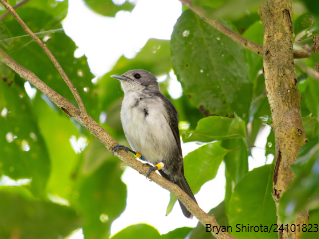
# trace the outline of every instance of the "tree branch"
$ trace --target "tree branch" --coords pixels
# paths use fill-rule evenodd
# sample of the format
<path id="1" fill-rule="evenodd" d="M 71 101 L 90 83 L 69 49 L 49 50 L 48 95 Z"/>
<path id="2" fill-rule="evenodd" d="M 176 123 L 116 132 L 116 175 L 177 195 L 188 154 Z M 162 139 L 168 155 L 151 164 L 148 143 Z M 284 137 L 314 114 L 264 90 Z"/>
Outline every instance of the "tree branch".
<path id="1" fill-rule="evenodd" d="M 5 8 L 12 14 L 23 28 L 25 32 L 29 34 L 38 44 L 41 47 L 51 60 L 56 68 L 59 72 L 63 79 L 70 89 L 74 96 L 76 100 L 81 112 L 81 116 L 84 117 L 87 115 L 85 108 L 85 107 L 79 94 L 77 90 L 72 83 L 66 74 L 63 69 L 49 49 L 47 48 L 46 44 L 41 41 L 28 27 L 19 16 L 10 4 L 4 0 L 0 0 L 0 1 Z"/>
<path id="2" fill-rule="evenodd" d="M 202 20 L 206 22 L 222 33 L 236 42 L 247 49 L 261 56 L 263 56 L 263 46 L 259 44 L 253 42 L 246 39 L 237 33 L 233 31 L 226 27 L 216 20 L 209 17 L 207 17 L 205 10 L 200 7 L 195 5 L 192 1 L 193 0 L 179 0 L 182 4 L 186 6 L 199 16 Z M 310 57 L 310 54 L 305 50 L 294 50 L 294 58 L 297 59 L 306 58 Z"/>
<path id="3" fill-rule="evenodd" d="M 263 52 L 262 45 L 253 42 L 246 39 L 240 35 L 226 27 L 216 20 L 206 16 L 206 14 L 205 10 L 200 7 L 195 5 L 191 0 L 180 0 L 181 3 L 186 6 L 199 16 L 202 20 L 206 22 L 222 33 L 241 45 L 251 51 L 261 56 L 263 55 Z"/>
<path id="4" fill-rule="evenodd" d="M 20 65 L 11 58 L 0 48 L 0 60 L 22 77 L 24 79 L 28 81 L 43 93 L 48 96 L 48 98 L 66 113 L 77 121 L 86 128 L 110 151 L 114 146 L 118 144 L 101 126 L 88 115 L 85 120 L 82 120 L 81 111 L 63 97 L 53 90 L 42 81 L 32 72 L 26 69 Z M 185 206 L 203 225 L 210 224 L 219 228 L 220 226 L 213 215 L 209 215 L 202 210 L 188 195 L 175 184 L 167 180 L 163 177 L 153 171 L 150 175 L 150 179 L 162 187 L 174 194 Z M 114 154 L 122 161 L 140 173 L 146 176 L 149 166 L 148 166 L 137 160 L 123 150 L 120 150 Z M 220 232 L 216 234 L 212 231 L 213 236 L 219 239 L 234 239 L 234 237 L 227 232 Z"/>
<path id="5" fill-rule="evenodd" d="M 280 222 L 278 212 L 279 201 L 283 194 L 288 188 L 294 178 L 294 174 L 289 166 L 296 161 L 300 147 L 307 141 L 307 139 L 303 129 L 300 103 L 301 99 L 301 95 L 298 89 L 292 49 L 293 30 L 292 19 L 293 12 L 291 0 L 267 0 L 259 10 L 259 14 L 263 22 L 264 30 L 264 41 L 263 50 L 264 54 L 263 63 L 267 95 L 271 110 L 273 119 L 272 128 L 275 134 L 275 147 L 276 151 L 275 156 L 276 161 L 273 179 L 273 197 L 276 204 L 278 220 L 278 224 L 282 227 L 282 222 Z M 300 232 L 297 231 L 293 232 L 288 227 L 287 231 L 279 231 L 279 238 L 299 238 Z M 306 224 L 308 219 L 307 212 L 298 213 L 298 218 L 295 224 Z"/>
<path id="6" fill-rule="evenodd" d="M 313 35 L 313 52 L 315 53 L 319 53 L 319 35 Z M 319 72 L 319 63 L 314 63 L 316 70 L 316 72 Z"/>
<path id="7" fill-rule="evenodd" d="M 318 72 L 312 68 L 308 67 L 305 65 L 301 64 L 297 62 L 296 61 L 295 65 L 297 68 L 306 73 L 312 78 L 317 81 L 319 82 L 319 72 Z"/>
<path id="8" fill-rule="evenodd" d="M 29 1 L 31 0 L 24 0 L 20 2 L 14 6 L 13 5 L 13 9 L 16 9 L 20 7 Z M 4 20 L 10 13 L 8 10 L 7 12 L 6 12 L 0 16 L 0 21 Z"/>

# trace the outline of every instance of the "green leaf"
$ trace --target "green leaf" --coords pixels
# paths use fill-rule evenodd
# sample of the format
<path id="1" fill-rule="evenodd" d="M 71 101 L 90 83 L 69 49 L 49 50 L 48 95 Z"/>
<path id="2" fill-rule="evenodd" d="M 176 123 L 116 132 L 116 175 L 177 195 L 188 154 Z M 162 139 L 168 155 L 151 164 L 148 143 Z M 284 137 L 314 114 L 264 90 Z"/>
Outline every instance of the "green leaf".
<path id="1" fill-rule="evenodd" d="M 182 228 L 178 228 L 165 234 L 162 234 L 160 238 L 163 239 L 184 239 L 188 234 L 191 230 L 193 228 L 188 227 L 184 227 Z"/>
<path id="2" fill-rule="evenodd" d="M 78 131 L 74 126 L 70 119 L 65 117 L 64 115 L 58 114 L 50 108 L 47 105 L 41 97 L 35 97 L 33 104 L 33 111 L 35 112 L 35 116 L 38 122 L 38 126 L 42 136 L 43 136 L 49 155 L 51 162 L 51 171 L 49 177 L 49 181 L 47 185 L 47 191 L 53 195 L 58 195 L 63 198 L 68 198 L 72 196 L 72 190 L 74 182 L 73 174 L 78 162 L 78 157 L 72 147 L 70 142 L 71 136 L 79 137 Z"/>
<path id="3" fill-rule="evenodd" d="M 134 4 L 133 4 L 127 0 L 122 4 L 115 4 L 114 1 L 110 0 L 84 0 L 84 1 L 89 8 L 96 13 L 101 15 L 110 17 L 114 17 L 118 11 L 132 11 L 134 7 Z"/>
<path id="4" fill-rule="evenodd" d="M 85 55 L 80 58 L 74 58 L 74 52 L 77 48 L 74 42 L 62 31 L 43 35 L 41 39 L 46 35 L 50 37 L 45 43 L 62 67 L 78 91 L 83 101 L 90 116 L 97 120 L 101 110 L 98 109 L 102 106 L 98 103 L 96 94 L 97 86 L 91 82 L 93 77 L 88 66 Z M 29 37 L 18 37 L 14 39 L 15 48 L 7 54 L 24 67 L 31 71 L 54 90 L 69 100 L 72 104 L 77 105 L 73 95 L 70 90 L 49 58 L 39 46 Z M 20 17 L 27 23 L 29 28 L 35 33 L 49 30 L 62 28 L 62 25 L 56 20 L 54 16 L 35 8 L 25 8 L 18 9 Z M 17 21 L 13 18 L 7 18 L 5 24 L 10 30 L 13 36 L 21 36 L 26 34 Z M 86 86 L 87 92 L 83 91 Z"/>
<path id="5" fill-rule="evenodd" d="M 309 116 L 307 116 L 302 118 L 303 128 L 304 126 L 304 131 L 308 139 L 314 138 L 319 136 L 319 123 L 317 118 Z"/>
<path id="6" fill-rule="evenodd" d="M 17 77 L 14 82 L 11 83 L 0 81 L 0 110 L 1 114 L 0 119 L 0 156 L 0 175 L 6 175 L 13 179 L 18 179 L 27 178 L 31 179 L 31 189 L 34 194 L 38 195 L 42 194 L 47 183 L 50 171 L 50 164 L 48 152 L 42 135 L 39 130 L 38 123 L 31 110 L 30 101 L 23 88 L 23 81 Z"/>
<path id="7" fill-rule="evenodd" d="M 305 30 L 310 26 L 313 24 L 313 18 L 311 13 L 308 12 L 303 14 L 296 19 L 294 23 L 294 34 L 296 35 Z"/>
<path id="8" fill-rule="evenodd" d="M 174 194 L 170 193 L 170 199 L 169 203 L 167 207 L 166 214 L 166 216 L 169 215 L 173 208 L 177 200 L 176 196 Z"/>
<path id="9" fill-rule="evenodd" d="M 255 53 L 248 50 L 246 50 L 247 57 L 247 61 L 250 67 L 250 79 L 254 82 L 255 82 L 257 77 L 257 73 L 262 69 L 263 65 L 263 60 L 262 56 L 258 55 Z M 262 22 L 259 20 L 252 25 L 244 32 L 243 37 L 249 40 L 258 44 L 263 44 L 263 26 Z"/>
<path id="10" fill-rule="evenodd" d="M 319 83 L 316 81 L 310 78 L 309 77 L 305 94 L 304 95 L 305 101 L 308 108 L 313 115 L 317 117 L 318 115 L 319 117 L 319 93 L 318 95 L 319 89 Z"/>
<path id="11" fill-rule="evenodd" d="M 68 10 L 68 0 L 57 0 L 59 1 L 53 0 L 33 0 L 28 2 L 20 8 L 29 8 L 29 7 L 38 9 L 46 12 L 49 14 L 54 16 L 55 20 L 60 22 L 66 17 Z M 18 10 L 19 15 L 20 14 L 20 10 Z"/>
<path id="12" fill-rule="evenodd" d="M 199 121 L 197 126 L 195 130 L 188 139 L 182 140 L 185 142 L 193 141 L 210 142 L 216 140 L 222 139 L 239 138 L 246 138 L 246 130 L 245 123 L 242 119 L 237 116 L 236 115 L 234 119 L 230 118 L 217 116 L 209 116 L 211 117 L 204 118 Z"/>
<path id="13" fill-rule="evenodd" d="M 110 238 L 113 239 L 129 239 L 133 238 L 146 239 L 152 238 L 153 239 L 160 239 L 161 237 L 159 232 L 153 227 L 147 224 L 134 224 L 136 225 L 132 225 L 125 228 Z"/>
<path id="14" fill-rule="evenodd" d="M 184 160 L 185 176 L 189 184 L 189 185 L 195 195 L 199 191 L 202 185 L 208 181 L 212 180 L 216 175 L 219 167 L 224 157 L 229 151 L 221 147 L 219 142 L 214 142 L 216 143 L 207 144 L 191 152 L 185 156 Z"/>
<path id="15" fill-rule="evenodd" d="M 300 156 L 297 160 L 292 166 L 293 171 L 295 175 L 295 178 L 289 189 L 285 192 L 280 200 L 279 207 L 279 212 L 280 220 L 286 223 L 291 223 L 297 219 L 297 214 L 302 211 L 312 209 L 318 207 L 319 195 L 319 189 L 318 185 L 319 177 L 319 144 L 316 144 L 313 148 L 308 151 L 305 155 Z"/>
<path id="16" fill-rule="evenodd" d="M 66 206 L 55 204 L 51 202 L 37 200 L 30 195 L 29 195 L 27 190 L 21 187 L 0 187 L 0 238 L 11 238 L 32 239 L 36 238 L 51 239 L 67 236 L 76 229 L 81 226 L 82 221 L 73 209 Z"/>
<path id="17" fill-rule="evenodd" d="M 260 225 L 264 226 L 262 227 L 263 232 L 268 226 L 267 231 L 269 231 L 271 225 L 277 223 L 275 204 L 271 195 L 273 182 L 272 180 L 273 170 L 273 165 L 266 165 L 255 169 L 246 174 L 246 175 L 236 186 L 232 195 L 229 206 L 229 223 L 233 229 L 232 235 L 239 239 L 243 238 L 247 239 L 252 238 L 278 238 L 277 233 L 272 230 L 271 233 L 261 232 Z M 247 232 L 247 224 L 259 227 L 259 232 L 255 232 L 254 230 Z M 242 229 L 242 226 L 246 226 L 246 231 L 240 231 L 236 225 L 239 224 L 239 228 Z"/>
<path id="18" fill-rule="evenodd" d="M 184 161 L 185 177 L 193 193 L 195 194 L 199 191 L 203 184 L 213 179 L 216 175 L 219 167 L 224 157 L 229 151 L 220 146 L 220 142 L 214 142 L 216 143 L 207 144 L 191 152 L 184 157 Z M 177 199 L 175 196 L 171 196 L 169 204 L 167 210 L 167 214 L 171 211 L 173 206 Z"/>
<path id="19" fill-rule="evenodd" d="M 86 175 L 90 174 L 100 167 L 106 160 L 111 160 L 115 159 L 115 158 L 111 152 L 109 152 L 101 142 L 95 138 L 92 139 L 92 140 L 86 148 L 83 153 L 84 161 L 83 159 L 82 172 L 85 176 Z"/>
<path id="20" fill-rule="evenodd" d="M 232 177 L 232 178 L 236 185 L 245 175 L 248 171 L 248 157 L 247 146 L 245 142 L 242 138 L 237 138 L 239 139 L 235 139 L 223 140 L 221 145 L 226 149 L 230 150 L 227 154 L 224 159 L 226 166 L 226 170 L 229 171 L 229 172 Z"/>
<path id="21" fill-rule="evenodd" d="M 218 206 L 212 209 L 207 213 L 210 215 L 214 215 L 216 219 L 220 226 L 224 226 L 226 227 L 229 225 L 227 217 L 225 213 L 225 203 L 223 202 L 221 202 Z M 193 229 L 191 233 L 189 238 L 192 239 L 211 239 L 216 238 L 210 233 L 205 231 L 207 230 L 201 222 L 198 222 L 197 226 Z"/>
<path id="22" fill-rule="evenodd" d="M 92 174 L 88 176 L 81 175 L 77 184 L 76 189 L 73 193 L 73 205 L 85 216 L 86 220 L 83 226 L 83 231 L 86 238 L 98 238 L 100 239 L 109 238 L 111 223 L 124 211 L 126 204 L 126 198 L 127 194 L 126 185 L 122 182 L 121 177 L 123 170 L 121 167 L 121 162 L 117 160 L 108 160 Z"/>
<path id="23" fill-rule="evenodd" d="M 249 78 L 249 70 L 246 61 L 245 53 L 243 48 L 211 26 L 203 21 L 195 14 L 189 10 L 184 12 L 175 25 L 171 40 L 172 64 L 178 79 L 182 84 L 184 92 L 189 96 L 196 106 L 206 115 L 214 115 L 231 116 L 235 113 L 241 117 L 247 118 L 252 95 L 252 85 Z M 226 21 L 220 21 L 227 27 L 233 30 L 236 29 Z"/>

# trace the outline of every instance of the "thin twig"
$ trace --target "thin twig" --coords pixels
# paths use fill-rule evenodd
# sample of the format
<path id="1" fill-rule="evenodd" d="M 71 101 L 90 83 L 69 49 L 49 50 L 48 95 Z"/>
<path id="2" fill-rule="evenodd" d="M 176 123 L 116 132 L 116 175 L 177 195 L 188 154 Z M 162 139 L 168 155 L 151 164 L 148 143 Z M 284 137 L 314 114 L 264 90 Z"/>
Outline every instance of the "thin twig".
<path id="1" fill-rule="evenodd" d="M 20 7 L 29 1 L 31 0 L 24 0 L 20 2 L 14 6 L 13 5 L 13 9 L 16 9 Z M 1 21 L 7 17 L 10 13 L 9 11 L 7 12 L 6 12 L 0 16 L 0 21 Z"/>
<path id="2" fill-rule="evenodd" d="M 42 81 L 32 72 L 26 69 L 20 65 L 11 58 L 0 48 L 0 60 L 8 66 L 23 78 L 32 84 L 43 93 L 48 96 L 49 99 L 59 107 L 67 114 L 89 130 L 98 140 L 100 140 L 109 151 L 116 145 L 118 144 L 101 126 L 88 115 L 86 116 L 86 120 L 82 120 L 81 114 L 80 110 L 48 86 Z M 162 187 L 166 189 L 175 195 L 186 207 L 203 225 L 210 224 L 219 228 L 221 227 L 217 222 L 214 216 L 206 213 L 182 190 L 175 184 L 167 180 L 156 173 L 152 172 L 149 178 Z M 120 150 L 114 154 L 122 161 L 137 171 L 141 174 L 146 175 L 148 171 L 149 167 L 134 158 L 125 151 L 124 150 Z M 234 239 L 234 237 L 227 232 L 220 231 L 219 234 L 215 234 L 212 230 L 213 237 L 224 239 Z"/>
<path id="3" fill-rule="evenodd" d="M 315 53 L 319 53 L 319 35 L 313 35 L 313 52 Z M 319 63 L 315 62 L 314 64 L 316 69 L 316 72 L 319 72 Z"/>
<path id="4" fill-rule="evenodd" d="M 216 20 L 211 18 L 207 16 L 205 10 L 200 7 L 195 5 L 191 0 L 179 0 L 182 4 L 186 6 L 199 16 L 202 20 L 206 22 L 225 35 L 244 47 L 249 50 L 261 56 L 263 56 L 263 46 L 259 44 L 253 42 L 246 39 L 240 35 L 226 27 Z M 294 50 L 294 58 L 297 59 L 306 58 L 310 57 L 310 54 L 305 50 Z"/>
<path id="5" fill-rule="evenodd" d="M 72 83 L 54 56 L 44 43 L 32 32 L 19 16 L 9 3 L 4 0 L 0 0 L 0 1 L 5 8 L 12 14 L 23 28 L 26 33 L 27 33 L 35 40 L 48 56 L 51 60 L 61 75 L 63 79 L 70 89 L 74 96 L 76 100 L 81 112 L 81 116 L 84 117 L 87 115 L 84 105 L 80 96 L 77 90 Z"/>
<path id="6" fill-rule="evenodd" d="M 318 72 L 312 68 L 305 66 L 307 65 L 302 64 L 299 62 L 295 62 L 295 66 L 300 70 L 308 74 L 310 77 L 319 82 L 319 72 Z"/>

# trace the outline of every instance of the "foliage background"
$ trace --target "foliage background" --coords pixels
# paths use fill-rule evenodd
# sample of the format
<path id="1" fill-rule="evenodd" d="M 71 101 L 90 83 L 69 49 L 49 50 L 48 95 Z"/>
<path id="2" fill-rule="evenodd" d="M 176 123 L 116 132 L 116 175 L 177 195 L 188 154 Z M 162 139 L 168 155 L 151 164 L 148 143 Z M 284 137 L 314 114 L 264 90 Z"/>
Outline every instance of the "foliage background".
<path id="1" fill-rule="evenodd" d="M 109 77 L 113 74 L 121 74 L 128 70 L 138 68 L 150 71 L 157 76 L 167 76 L 160 84 L 161 90 L 174 104 L 180 114 L 180 133 L 184 142 L 197 142 L 203 145 L 186 156 L 184 160 L 186 177 L 194 193 L 199 192 L 204 184 L 214 178 L 221 163 L 225 163 L 226 190 L 224 202 L 211 210 L 221 225 L 249 224 L 253 225 L 277 223 L 275 205 L 271 197 L 273 164 L 267 165 L 249 171 L 249 158 L 257 137 L 271 122 L 271 115 L 266 95 L 261 57 L 248 51 L 213 28 L 185 7 L 173 30 L 171 40 L 150 39 L 134 58 L 120 57 L 109 72 L 94 80 L 85 56 L 75 57 L 76 43 L 61 30 L 61 22 L 66 16 L 68 9 L 68 1 L 42 0 L 31 0 L 17 11 L 33 32 L 37 32 L 55 56 L 79 91 L 89 114 L 97 121 L 120 143 L 127 144 L 119 119 L 120 106 L 123 95 L 118 82 Z M 112 223 L 126 208 L 127 186 L 120 180 L 125 166 L 102 146 L 92 135 L 50 102 L 47 97 L 39 92 L 30 98 L 26 91 L 27 83 L 1 62 L 0 67 L 0 174 L 2 178 L 0 190 L 0 238 L 13 238 L 17 235 L 21 238 L 65 238 L 76 229 L 83 228 L 84 238 L 109 238 Z M 296 178 L 291 187 L 285 194 L 280 203 L 280 219 L 291 223 L 302 209 L 310 209 L 310 223 L 319 223 L 318 206 L 319 191 L 318 182 L 318 128 L 319 83 L 297 68 L 299 89 L 303 95 L 302 106 L 303 121 L 308 140 L 293 168 Z M 30 37 L 20 37 L 26 35 L 11 14 L 0 23 L 0 45 L 17 62 L 34 73 L 56 91 L 76 105 L 71 93 L 48 58 Z M 262 24 L 257 13 L 259 1 L 218 0 L 214 1 L 196 0 L 195 3 L 210 11 L 211 16 L 216 18 L 226 26 L 254 42 L 262 44 L 263 36 Z M 296 50 L 312 43 L 312 34 L 318 33 L 319 8 L 314 0 L 294 1 L 294 29 Z M 203 232 L 203 226 L 178 228 L 161 236 L 157 229 L 147 224 L 136 224 L 128 227 L 111 237 L 118 238 L 162 238 L 184 238 L 187 234 L 192 238 L 206 238 L 212 235 Z M 125 1 L 121 4 L 107 0 L 85 0 L 86 5 L 94 12 L 103 16 L 114 17 L 118 11 L 132 11 L 136 3 Z M 173 69 L 184 91 L 180 98 L 174 99 L 168 94 L 171 78 L 170 70 Z M 238 238 L 277 238 L 277 233 L 238 233 L 232 232 Z M 274 136 L 271 131 L 265 145 L 266 155 L 274 153 Z M 297 62 L 312 68 L 318 58 L 315 53 L 309 58 Z M 81 139 L 87 143 L 76 153 L 70 143 Z M 171 211 L 176 199 L 172 194 L 166 213 Z M 14 187 L 5 183 L 8 179 L 17 180 Z M 304 238 L 314 238 L 315 233 L 303 234 Z M 16 4 L 16 0 L 10 0 L 11 6 Z"/>

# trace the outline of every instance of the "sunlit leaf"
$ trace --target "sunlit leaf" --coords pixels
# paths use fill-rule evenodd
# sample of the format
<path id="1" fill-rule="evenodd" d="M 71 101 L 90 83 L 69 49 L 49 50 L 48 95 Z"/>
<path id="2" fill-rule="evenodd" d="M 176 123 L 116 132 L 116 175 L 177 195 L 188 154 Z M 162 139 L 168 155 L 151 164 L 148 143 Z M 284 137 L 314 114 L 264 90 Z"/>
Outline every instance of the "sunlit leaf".
<path id="1" fill-rule="evenodd" d="M 278 234 L 271 229 L 271 233 L 261 232 L 260 224 L 263 226 L 262 230 L 265 231 L 267 226 L 267 232 L 270 230 L 270 225 L 277 223 L 275 203 L 271 195 L 273 183 L 272 177 L 273 173 L 273 165 L 266 165 L 255 169 L 246 174 L 242 180 L 236 186 L 230 200 L 229 207 L 229 224 L 234 228 L 232 235 L 239 239 L 243 238 L 247 239 L 252 238 L 278 238 Z M 256 233 L 255 230 L 250 230 L 248 233 L 247 224 L 257 226 L 259 227 Z M 242 231 L 242 226 L 246 226 L 246 230 Z"/>
<path id="2" fill-rule="evenodd" d="M 235 118 L 231 118 L 216 116 L 209 116 L 211 117 L 204 118 L 199 121 L 197 126 L 195 130 L 190 137 L 184 140 L 184 142 L 194 141 L 209 142 L 216 140 L 222 139 L 239 138 L 246 138 L 246 128 L 245 123 L 242 119 L 237 116 Z"/>
<path id="3" fill-rule="evenodd" d="M 114 17 L 118 11 L 132 11 L 134 7 L 134 4 L 127 0 L 122 3 L 124 1 L 121 1 L 121 4 L 116 4 L 116 1 L 108 0 L 84 0 L 84 1 L 88 7 L 96 13 L 100 14 L 101 15 L 110 17 Z"/>

